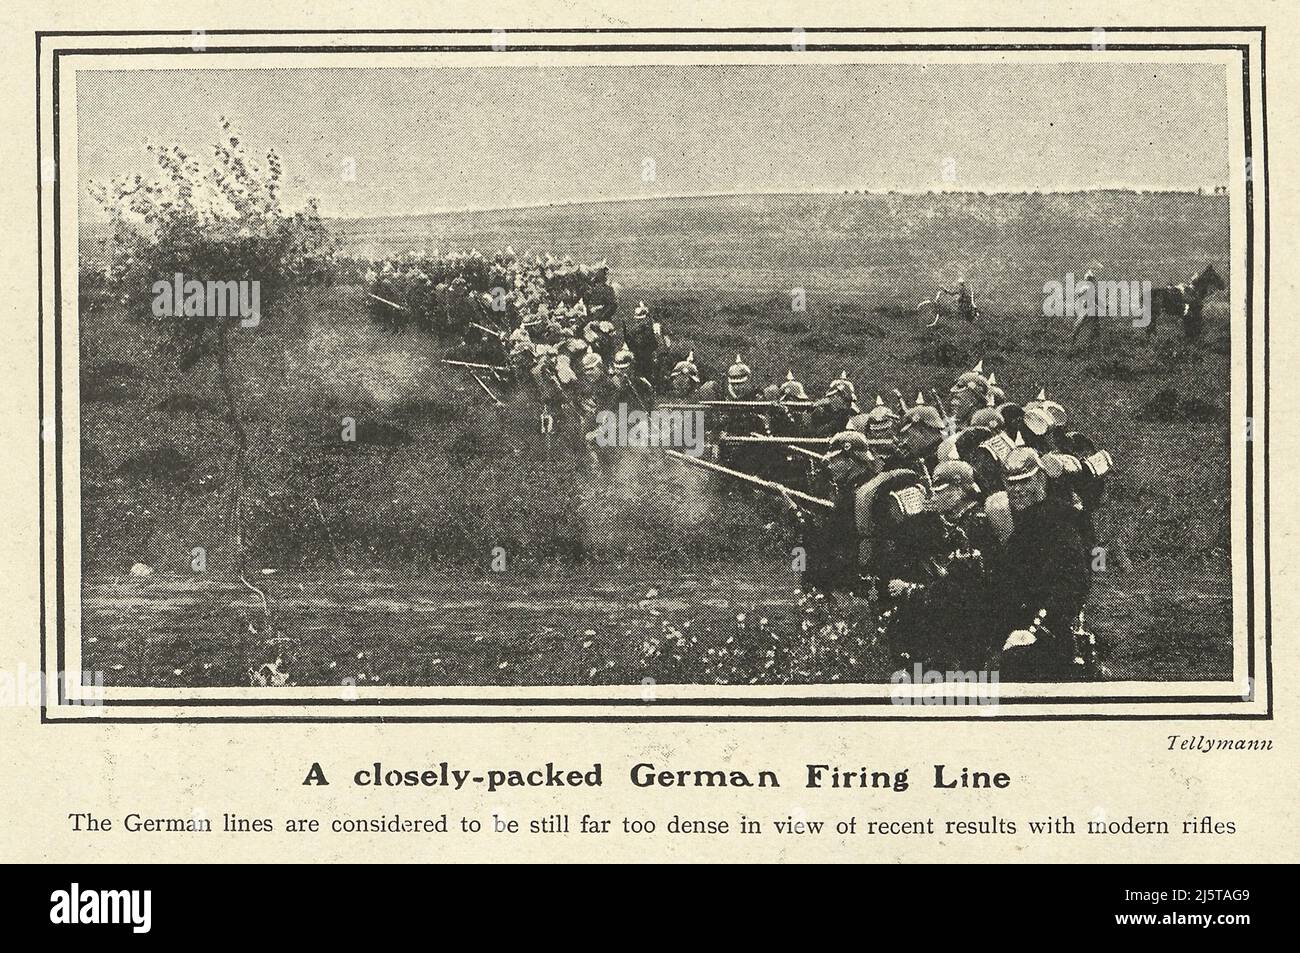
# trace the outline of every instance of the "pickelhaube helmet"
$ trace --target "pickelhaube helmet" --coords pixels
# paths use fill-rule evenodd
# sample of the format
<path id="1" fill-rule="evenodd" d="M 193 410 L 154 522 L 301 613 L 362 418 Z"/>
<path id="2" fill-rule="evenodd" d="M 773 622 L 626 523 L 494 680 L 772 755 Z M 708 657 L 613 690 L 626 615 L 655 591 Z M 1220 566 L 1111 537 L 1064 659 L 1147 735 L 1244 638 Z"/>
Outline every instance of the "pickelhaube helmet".
<path id="1" fill-rule="evenodd" d="M 955 486 L 967 491 L 976 492 L 978 488 L 974 468 L 967 462 L 960 460 L 948 460 L 940 463 L 934 468 L 931 478 L 932 491 L 936 493 L 951 486 Z"/>
<path id="2" fill-rule="evenodd" d="M 584 372 L 589 373 L 597 373 L 603 370 L 604 363 L 600 353 L 591 351 L 583 355 L 581 362 L 581 367 Z"/>
<path id="3" fill-rule="evenodd" d="M 619 371 L 624 371 L 631 368 L 635 357 L 632 351 L 624 347 L 618 350 L 615 355 L 612 364 L 612 369 Z"/>
<path id="4" fill-rule="evenodd" d="M 987 428 L 994 431 L 1000 431 L 1006 425 L 999 411 L 993 407 L 985 407 L 977 410 L 971 415 L 970 422 L 971 427 Z"/>
<path id="5" fill-rule="evenodd" d="M 751 369 L 743 360 L 741 355 L 737 353 L 735 363 L 728 369 L 727 376 L 728 382 L 734 385 L 739 385 L 748 382 L 751 376 Z"/>
<path id="6" fill-rule="evenodd" d="M 882 432 L 892 429 L 899 419 L 899 415 L 889 406 L 885 404 L 881 396 L 877 394 L 874 406 L 867 412 L 868 426 L 869 431 L 876 432 Z"/>
<path id="7" fill-rule="evenodd" d="M 1064 426 L 1067 421 L 1067 414 L 1063 405 L 1047 397 L 1045 388 L 1041 388 L 1037 397 L 1025 404 L 1026 410 L 1037 407 L 1045 411 L 1052 420 L 1054 426 Z"/>
<path id="8" fill-rule="evenodd" d="M 1032 448 L 1021 445 L 1014 448 L 1002 461 L 1004 483 L 1015 483 L 1031 478 L 1042 469 L 1041 460 L 1037 451 Z"/>
<path id="9" fill-rule="evenodd" d="M 946 429 L 946 423 L 936 407 L 919 402 L 907 410 L 903 416 L 899 431 L 900 435 L 915 426 L 921 426 L 937 431 L 942 431 Z"/>
<path id="10" fill-rule="evenodd" d="M 856 390 L 853 384 L 847 377 L 847 373 L 842 370 L 838 377 L 833 380 L 828 387 L 826 394 L 827 397 L 838 395 L 850 402 L 856 401 Z"/>
<path id="11" fill-rule="evenodd" d="M 787 374 L 786 380 L 780 386 L 779 393 L 781 398 L 788 400 L 807 400 L 808 396 L 803 384 L 795 378 L 791 369 Z"/>
<path id="12" fill-rule="evenodd" d="M 830 450 L 827 455 L 827 459 L 844 453 L 862 462 L 876 462 L 877 458 L 872 452 L 869 441 L 863 433 L 855 430 L 844 430 L 831 437 L 829 442 Z"/>
<path id="13" fill-rule="evenodd" d="M 690 351 L 686 358 L 676 363 L 673 368 L 670 377 L 686 376 L 696 383 L 700 382 L 699 370 L 694 361 L 694 352 Z"/>
<path id="14" fill-rule="evenodd" d="M 1045 407 L 1032 404 L 1027 405 L 1023 413 L 1023 426 L 1036 436 L 1043 436 L 1051 429 L 1055 421 Z"/>
<path id="15" fill-rule="evenodd" d="M 983 374 L 982 360 L 971 370 L 963 373 L 957 377 L 950 389 L 950 393 L 955 394 L 969 390 L 983 402 L 987 397 L 989 392 L 989 381 Z"/>

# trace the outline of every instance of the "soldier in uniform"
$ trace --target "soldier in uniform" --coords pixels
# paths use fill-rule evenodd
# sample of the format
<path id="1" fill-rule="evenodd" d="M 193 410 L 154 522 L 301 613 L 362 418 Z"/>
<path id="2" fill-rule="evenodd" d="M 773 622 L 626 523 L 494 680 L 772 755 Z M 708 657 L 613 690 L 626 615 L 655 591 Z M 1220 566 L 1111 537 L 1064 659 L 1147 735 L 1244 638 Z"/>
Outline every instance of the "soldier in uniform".
<path id="1" fill-rule="evenodd" d="M 869 501 L 868 536 L 871 552 L 867 562 L 871 575 L 878 580 L 880 619 L 878 630 L 895 655 L 907 662 L 928 662 L 940 659 L 945 635 L 934 624 L 934 606 L 938 604 L 927 592 L 946 574 L 947 533 L 941 516 L 931 508 L 924 478 L 914 471 L 904 468 L 884 472 L 863 490 Z"/>
<path id="2" fill-rule="evenodd" d="M 563 431 L 566 424 L 576 424 L 577 414 L 573 412 L 570 393 L 566 388 L 577 379 L 567 363 L 561 364 L 558 349 L 550 345 L 541 345 L 536 348 L 537 359 L 532 374 L 540 406 L 540 431 L 546 434 Z"/>
<path id="3" fill-rule="evenodd" d="M 591 320 L 611 322 L 618 309 L 617 291 L 608 281 L 608 266 L 606 261 L 602 260 L 590 272 L 590 284 L 584 297 Z"/>
<path id="4" fill-rule="evenodd" d="M 649 411 L 653 409 L 654 401 L 653 390 L 648 380 L 637 373 L 634 354 L 625 347 L 616 354 L 609 373 L 610 387 L 608 394 L 609 402 L 606 409 L 616 409 L 618 404 L 625 404 L 629 410 Z"/>
<path id="5" fill-rule="evenodd" d="M 886 404 L 881 396 L 877 394 L 874 406 L 866 413 L 852 419 L 860 422 L 864 425 L 861 429 L 870 439 L 879 440 L 894 440 L 896 436 L 896 429 L 900 419 L 898 413 Z M 852 429 L 860 429 L 857 425 Z"/>
<path id="6" fill-rule="evenodd" d="M 372 317 L 381 327 L 393 333 L 400 331 L 402 315 L 394 305 L 399 305 L 402 297 L 398 274 L 391 262 L 384 262 L 372 284 L 371 293 L 373 297 L 368 298 L 370 312 Z"/>
<path id="7" fill-rule="evenodd" d="M 624 323 L 623 334 L 625 347 L 633 352 L 638 375 L 647 379 L 654 378 L 656 366 L 656 357 L 660 341 L 661 327 L 651 317 L 648 307 L 641 300 L 634 311 L 632 318 Z"/>
<path id="8" fill-rule="evenodd" d="M 813 404 L 810 414 L 810 426 L 815 435 L 828 436 L 846 429 L 849 420 L 860 413 L 856 398 L 856 390 L 846 373 L 842 372 L 839 376 L 831 382 L 824 397 Z"/>
<path id="9" fill-rule="evenodd" d="M 587 322 L 582 331 L 583 336 L 591 350 L 601 355 L 603 361 L 609 362 L 617 349 L 614 325 L 607 320 L 600 320 L 594 319 Z"/>
<path id="10" fill-rule="evenodd" d="M 928 480 L 938 462 L 938 451 L 946 431 L 945 421 L 936 408 L 924 403 L 924 396 L 918 393 L 917 402 L 904 413 L 898 431 L 895 464 L 913 469 L 923 478 Z"/>
<path id="11" fill-rule="evenodd" d="M 428 331 L 432 328 L 434 300 L 433 284 L 426 273 L 418 267 L 412 270 L 406 296 L 407 317 L 412 321 L 418 330 Z"/>
<path id="12" fill-rule="evenodd" d="M 804 384 L 795 377 L 791 369 L 777 391 L 776 403 L 769 417 L 769 429 L 772 434 L 780 436 L 802 436 L 808 433 L 809 428 L 807 403 L 809 399 Z"/>
<path id="13" fill-rule="evenodd" d="M 717 416 L 719 423 L 719 437 L 732 435 L 743 436 L 768 433 L 768 417 L 757 408 L 719 408 Z M 752 378 L 752 370 L 737 353 L 735 363 L 728 368 L 723 400 L 741 402 L 762 401 L 762 393 Z M 726 443 L 719 439 L 719 464 L 753 472 L 754 465 L 762 460 L 764 452 L 761 448 Z M 715 399 L 716 387 L 715 382 L 707 382 L 701 389 L 701 399 Z"/>
<path id="14" fill-rule="evenodd" d="M 1100 314 L 1098 303 L 1096 280 L 1093 272 L 1090 268 L 1075 288 L 1077 296 L 1084 300 L 1075 302 L 1080 312 L 1076 318 L 1072 330 L 1069 350 L 1073 352 L 1078 342 L 1081 332 L 1086 332 L 1085 346 L 1095 343 L 1101 335 Z"/>
<path id="15" fill-rule="evenodd" d="M 939 293 L 956 299 L 957 317 L 962 320 L 973 323 L 979 317 L 979 311 L 973 302 L 973 297 L 964 277 L 958 277 L 956 291 L 939 288 Z"/>
<path id="16" fill-rule="evenodd" d="M 675 402 L 688 402 L 698 395 L 701 385 L 699 369 L 694 360 L 694 352 L 692 351 L 682 360 L 677 362 L 671 371 L 669 383 L 669 395 Z"/>
<path id="17" fill-rule="evenodd" d="M 480 313 L 463 277 L 457 275 L 448 288 L 446 329 L 448 336 L 455 338 L 463 338 L 470 328 L 472 323 L 480 320 Z"/>
<path id="18" fill-rule="evenodd" d="M 1089 555 L 1073 508 L 1048 494 L 1048 481 L 1039 453 L 1030 447 L 1018 447 L 1005 459 L 1003 476 L 1013 527 L 990 570 L 990 621 L 994 639 L 1001 642 L 1000 663 L 1001 679 L 1015 681 L 1065 681 L 1077 676 L 1072 628 L 1082 609 L 1091 584 Z"/>
<path id="19" fill-rule="evenodd" d="M 929 664 L 934 667 L 962 670 L 984 667 L 992 649 L 987 640 L 987 586 L 984 567 L 995 552 L 997 541 L 982 508 L 982 495 L 973 467 L 962 461 L 943 461 L 934 469 L 932 494 L 926 507 L 940 515 L 944 532 L 943 554 L 932 581 L 918 596 L 925 604 L 916 608 L 926 628 L 934 636 L 928 642 Z"/>
<path id="20" fill-rule="evenodd" d="M 949 413 L 957 430 L 970 425 L 971 415 L 977 410 L 986 406 L 989 393 L 989 382 L 982 374 L 982 361 L 976 368 L 960 375 L 950 388 Z"/>
<path id="21" fill-rule="evenodd" d="M 834 507 L 822 518 L 806 516 L 787 495 L 787 504 L 798 516 L 806 560 L 800 586 L 806 591 L 826 593 L 864 593 L 869 584 L 863 577 L 861 525 L 865 516 L 862 489 L 880 473 L 880 462 L 861 433 L 846 431 L 833 436 L 830 441 L 830 451 L 825 459 L 826 469 L 832 481 Z"/>

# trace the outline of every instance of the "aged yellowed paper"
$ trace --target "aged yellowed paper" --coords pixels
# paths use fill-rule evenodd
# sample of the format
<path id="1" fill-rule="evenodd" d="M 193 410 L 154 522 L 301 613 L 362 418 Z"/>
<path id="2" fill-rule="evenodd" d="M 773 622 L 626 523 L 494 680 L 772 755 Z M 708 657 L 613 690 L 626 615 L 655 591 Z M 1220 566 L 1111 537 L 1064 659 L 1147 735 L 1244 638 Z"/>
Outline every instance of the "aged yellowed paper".
<path id="1" fill-rule="evenodd" d="M 577 9 L 423 10 L 174 5 L 148 14 L 112 2 L 89 12 L 51 3 L 6 12 L 6 410 L 12 513 L 4 545 L 11 632 L 0 655 L 4 854 L 21 860 L 526 860 L 1271 861 L 1296 859 L 1293 598 L 1287 587 L 1293 346 L 1277 313 L 1293 295 L 1294 28 L 1277 5 L 973 5 L 771 9 Z"/>

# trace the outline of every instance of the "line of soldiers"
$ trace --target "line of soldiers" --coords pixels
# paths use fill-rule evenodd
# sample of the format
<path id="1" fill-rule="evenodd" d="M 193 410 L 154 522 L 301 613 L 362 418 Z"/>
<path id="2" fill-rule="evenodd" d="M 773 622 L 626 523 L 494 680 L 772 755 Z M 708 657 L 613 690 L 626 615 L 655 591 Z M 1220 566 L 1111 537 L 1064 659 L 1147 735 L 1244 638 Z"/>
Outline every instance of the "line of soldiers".
<path id="1" fill-rule="evenodd" d="M 576 459 L 605 463 L 621 450 L 596 448 L 591 441 L 601 411 L 705 408 L 717 464 L 830 503 L 812 510 L 784 495 L 797 520 L 807 558 L 803 587 L 829 596 L 850 591 L 877 600 L 880 634 L 902 661 L 950 671 L 995 666 L 1005 680 L 1064 680 L 1081 676 L 1095 660 L 1082 617 L 1096 554 L 1095 511 L 1102 501 L 1112 457 L 1069 424 L 1065 407 L 1042 392 L 1022 405 L 1008 400 L 996 377 L 980 364 L 957 377 L 946 395 L 920 392 L 910 405 L 897 390 L 863 410 L 854 383 L 842 371 L 816 400 L 791 371 L 782 382 L 761 387 L 741 355 L 715 380 L 690 353 L 681 354 L 643 301 L 616 328 L 617 295 L 603 263 L 590 269 L 549 258 L 517 257 L 509 250 L 489 261 L 475 254 L 438 260 L 428 266 L 451 281 L 434 283 L 449 316 L 460 301 L 474 302 L 434 331 L 462 338 L 454 351 L 470 368 L 490 373 L 493 386 L 537 403 L 539 428 L 573 445 Z M 418 274 L 407 287 L 408 314 L 420 305 L 409 293 L 426 283 Z M 472 285 L 496 288 L 476 299 L 455 289 Z"/>
<path id="2" fill-rule="evenodd" d="M 1094 519 L 1113 460 L 1087 436 L 1069 428 L 1067 409 L 1041 392 L 1022 406 L 1008 401 L 994 378 L 978 366 L 952 383 L 947 416 L 922 396 L 897 414 L 881 400 L 833 436 L 823 465 L 831 480 L 833 505 L 825 516 L 799 510 L 808 557 L 805 587 L 829 593 L 851 591 L 878 599 L 880 634 L 901 659 L 941 671 L 993 667 L 1010 681 L 1058 681 L 1089 676 L 1096 647 L 1082 620 L 1097 554 Z"/>
<path id="3" fill-rule="evenodd" d="M 382 262 L 364 275 L 371 315 L 379 325 L 395 334 L 412 326 L 472 349 L 483 340 L 517 328 L 536 328 L 545 334 L 552 325 L 571 328 L 575 320 L 609 326 L 607 333 L 614 334 L 612 322 L 618 307 L 617 288 L 608 281 L 608 264 L 604 260 L 592 266 L 576 264 L 569 256 L 559 260 L 551 255 L 518 255 L 509 247 L 488 257 L 479 252 L 422 255 L 412 252 L 402 259 Z"/>
<path id="4" fill-rule="evenodd" d="M 533 344 L 524 330 L 509 334 L 511 374 L 537 395 L 546 429 L 558 429 L 572 436 L 577 457 L 602 458 L 589 439 L 599 411 L 707 407 L 717 463 L 832 502 L 825 512 L 787 502 L 796 515 L 807 560 L 802 586 L 821 593 L 851 592 L 877 600 L 881 636 L 901 660 L 943 671 L 995 667 L 1006 681 L 1057 681 L 1090 676 L 1095 648 L 1082 620 L 1097 551 L 1093 517 L 1103 498 L 1112 457 L 1085 434 L 1068 426 L 1068 411 L 1044 392 L 1022 405 L 1008 400 L 996 377 L 979 365 L 954 380 L 947 395 L 918 393 L 910 404 L 895 390 L 889 403 L 880 394 L 866 411 L 859 406 L 856 386 L 842 371 L 815 401 L 791 371 L 780 384 L 760 386 L 739 354 L 720 381 L 705 381 L 692 353 L 672 363 L 665 387 L 655 388 L 626 342 L 616 347 L 610 367 L 588 336 L 569 336 L 557 344 Z M 643 302 L 636 313 L 649 320 Z"/>

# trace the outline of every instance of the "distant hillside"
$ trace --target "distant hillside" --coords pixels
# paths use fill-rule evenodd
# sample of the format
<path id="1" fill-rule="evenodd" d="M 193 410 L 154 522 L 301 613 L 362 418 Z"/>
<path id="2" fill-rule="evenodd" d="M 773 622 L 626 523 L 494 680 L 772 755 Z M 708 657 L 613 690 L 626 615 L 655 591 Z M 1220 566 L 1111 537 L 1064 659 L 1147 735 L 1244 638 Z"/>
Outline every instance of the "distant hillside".
<path id="1" fill-rule="evenodd" d="M 1100 266 L 1111 278 L 1179 282 L 1210 260 L 1226 267 L 1229 250 L 1229 196 L 1106 191 L 1042 195 L 934 194 L 775 195 L 660 199 L 334 222 L 350 254 L 376 259 L 408 250 L 542 250 L 584 261 L 608 257 L 614 279 L 637 288 L 667 290 L 787 292 L 793 283 L 811 290 L 864 293 L 881 304 L 913 304 L 932 293 L 934 282 L 951 282 L 964 273 L 986 301 L 1023 300 L 1027 285 L 1038 295 L 1043 282 Z"/>
<path id="2" fill-rule="evenodd" d="M 1209 261 L 1228 273 L 1230 204 L 1229 195 L 1097 191 L 1053 194 L 981 194 L 975 193 L 728 196 L 615 201 L 561 206 L 331 221 L 349 255 L 377 259 L 408 251 L 533 250 L 589 261 L 607 257 L 613 279 L 641 293 L 691 291 L 711 295 L 734 291 L 788 294 L 792 287 L 863 298 L 874 307 L 912 307 L 961 275 L 968 277 L 982 305 L 991 313 L 1037 307 L 1043 283 L 1092 268 L 1102 277 L 1165 284 L 1184 280 Z M 99 260 L 104 227 L 91 225 L 82 232 L 82 253 L 87 261 Z"/>

